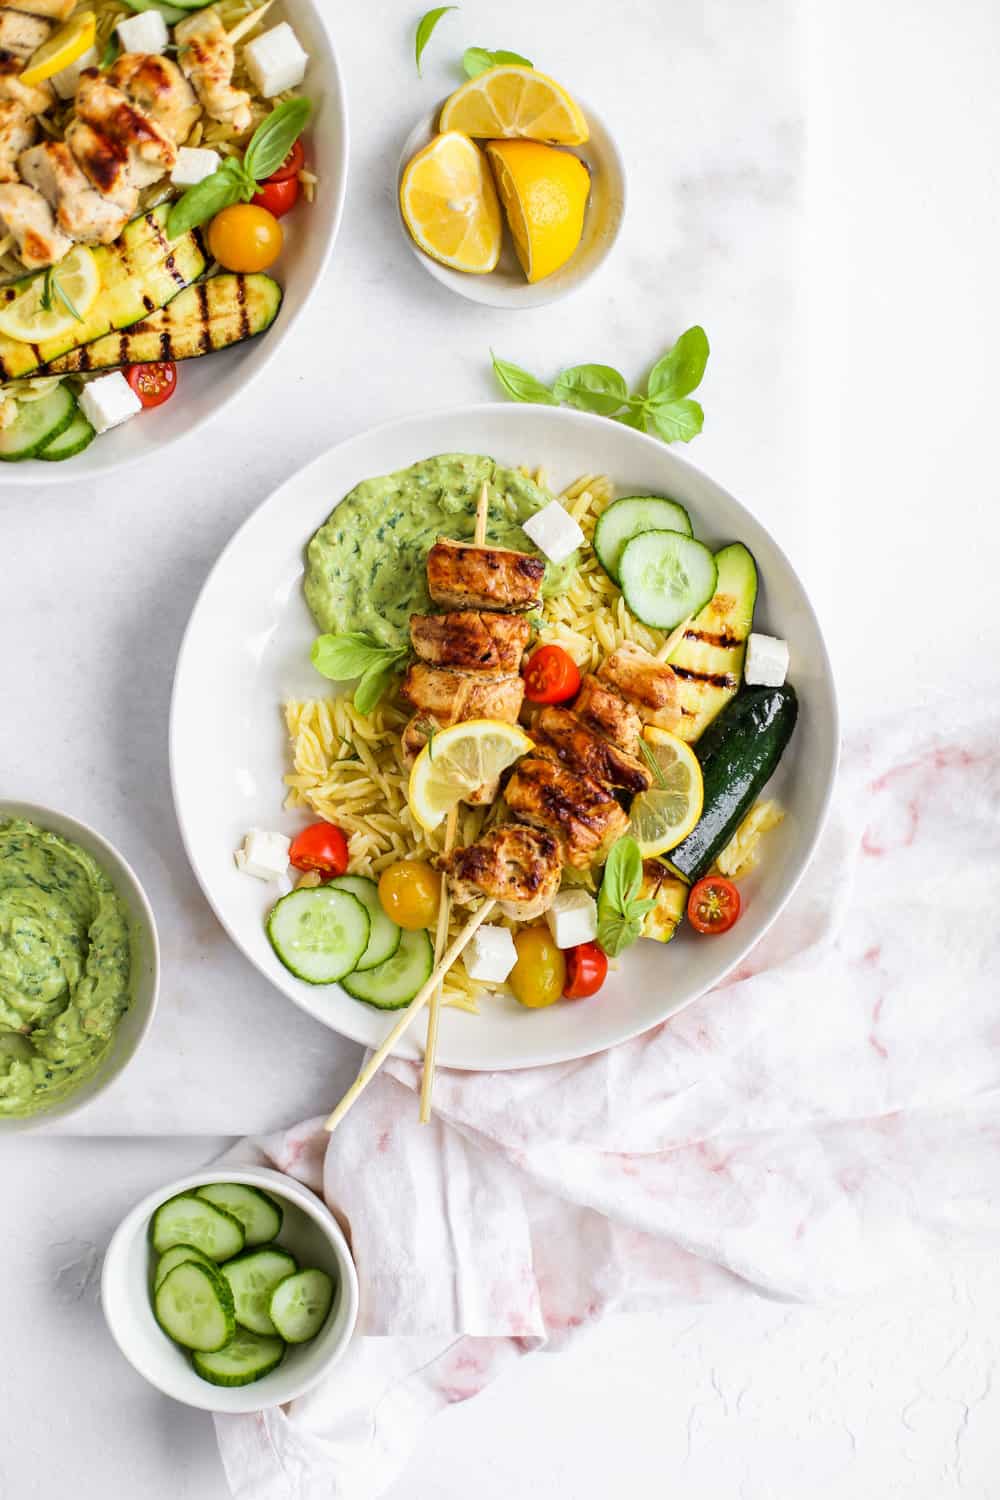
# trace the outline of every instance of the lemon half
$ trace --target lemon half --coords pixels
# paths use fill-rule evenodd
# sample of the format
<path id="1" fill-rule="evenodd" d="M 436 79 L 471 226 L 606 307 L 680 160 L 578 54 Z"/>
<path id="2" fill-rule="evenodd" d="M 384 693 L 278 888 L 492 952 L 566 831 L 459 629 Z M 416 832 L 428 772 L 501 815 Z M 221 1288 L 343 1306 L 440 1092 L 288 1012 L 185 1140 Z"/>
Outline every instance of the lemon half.
<path id="1" fill-rule="evenodd" d="M 673 848 L 689 835 L 700 818 L 703 804 L 703 779 L 700 765 L 691 747 L 670 733 L 648 725 L 644 732 L 644 742 L 659 770 L 650 788 L 634 797 L 630 811 L 631 833 L 638 843 L 643 858 L 652 858 Z"/>
<path id="2" fill-rule="evenodd" d="M 581 240 L 590 185 L 589 170 L 577 156 L 555 147 L 530 140 L 500 140 L 488 142 L 487 151 L 519 260 L 528 282 L 534 283 L 556 271 L 572 257 Z"/>
<path id="3" fill-rule="evenodd" d="M 400 187 L 400 204 L 405 224 L 419 247 L 436 260 L 457 270 L 481 274 L 492 271 L 498 262 L 502 240 L 502 218 L 493 180 L 483 153 L 468 136 L 452 130 L 438 136 L 412 158 L 405 168 Z"/>
<path id="4" fill-rule="evenodd" d="M 581 109 L 567 91 L 553 79 L 529 67 L 503 64 L 488 70 L 467 82 L 449 97 L 443 108 L 439 124 L 440 131 L 459 130 L 472 137 L 503 138 L 521 137 L 563 145 L 579 145 L 589 140 L 589 127 Z"/>
<path id="5" fill-rule="evenodd" d="M 409 807 L 417 822 L 427 831 L 436 828 L 453 808 L 472 791 L 492 781 L 534 747 L 530 737 L 516 725 L 493 720 L 482 719 L 461 722 L 434 735 L 418 756 L 411 771 L 408 789 Z"/>
<path id="6" fill-rule="evenodd" d="M 0 333 L 19 341 L 36 344 L 72 333 L 79 329 L 100 292 L 101 284 L 98 264 L 91 250 L 79 244 L 47 272 L 36 275 L 22 291 L 6 302 L 2 300 L 13 288 L 4 288 L 0 293 Z"/>

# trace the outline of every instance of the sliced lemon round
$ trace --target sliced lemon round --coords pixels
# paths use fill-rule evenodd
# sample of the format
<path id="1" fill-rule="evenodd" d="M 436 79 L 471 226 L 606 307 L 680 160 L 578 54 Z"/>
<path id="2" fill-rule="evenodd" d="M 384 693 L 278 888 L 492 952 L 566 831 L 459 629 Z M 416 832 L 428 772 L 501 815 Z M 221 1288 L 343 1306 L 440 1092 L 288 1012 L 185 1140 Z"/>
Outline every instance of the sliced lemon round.
<path id="1" fill-rule="evenodd" d="M 2 300 L 12 288 L 0 290 L 0 333 L 19 341 L 36 344 L 74 332 L 79 329 L 99 294 L 101 287 L 99 266 L 91 250 L 79 244 L 48 271 L 34 276 L 24 289 L 9 301 Z"/>
<path id="2" fill-rule="evenodd" d="M 483 719 L 462 722 L 436 733 L 419 754 L 411 770 L 408 791 L 409 806 L 417 822 L 428 832 L 438 826 L 455 805 L 471 792 L 496 778 L 530 750 L 534 743 L 518 725 Z"/>
<path id="3" fill-rule="evenodd" d="M 94 12 L 86 11 L 74 16 L 48 38 L 31 56 L 26 67 L 19 76 L 19 81 L 27 85 L 35 85 L 49 78 L 74 62 L 95 43 L 96 19 Z"/>
<path id="4" fill-rule="evenodd" d="M 483 153 L 467 135 L 452 131 L 439 135 L 411 159 L 403 173 L 400 190 L 400 204 L 405 223 L 419 247 L 439 262 L 461 271 L 482 274 L 495 269 L 502 243 L 502 219 L 493 179 Z"/>
<path id="5" fill-rule="evenodd" d="M 644 745 L 656 767 L 651 788 L 634 797 L 630 811 L 631 825 L 630 832 L 637 841 L 643 858 L 651 858 L 673 848 L 689 835 L 701 816 L 703 801 L 703 780 L 700 765 L 691 747 L 667 731 L 649 725 L 644 732 Z"/>
<path id="6" fill-rule="evenodd" d="M 465 83 L 445 102 L 438 127 L 441 131 L 460 130 L 473 137 L 503 138 L 522 137 L 555 144 L 578 145 L 589 140 L 589 128 L 582 111 L 567 91 L 547 75 L 525 66 L 503 65 L 488 70 Z"/>
<path id="7" fill-rule="evenodd" d="M 534 283 L 553 273 L 570 259 L 580 243 L 590 185 L 589 169 L 574 155 L 549 145 L 527 140 L 491 140 L 486 148 L 520 262 L 528 281 Z"/>

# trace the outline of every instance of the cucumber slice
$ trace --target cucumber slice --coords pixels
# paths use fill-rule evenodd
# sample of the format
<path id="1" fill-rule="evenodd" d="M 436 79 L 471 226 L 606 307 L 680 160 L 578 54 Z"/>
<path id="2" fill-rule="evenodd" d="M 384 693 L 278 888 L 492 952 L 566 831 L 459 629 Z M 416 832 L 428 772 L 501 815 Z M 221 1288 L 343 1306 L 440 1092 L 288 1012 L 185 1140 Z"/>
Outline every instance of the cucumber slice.
<path id="1" fill-rule="evenodd" d="M 243 1227 L 246 1247 L 251 1247 L 268 1243 L 277 1238 L 283 1222 L 283 1210 L 275 1200 L 261 1190 L 242 1184 L 221 1182 L 202 1186 L 196 1190 L 196 1196 L 204 1199 L 235 1217 Z"/>
<path id="2" fill-rule="evenodd" d="M 649 531 L 634 537 L 626 543 L 619 562 L 621 585 L 628 609 L 643 623 L 655 628 L 670 630 L 703 607 L 714 595 L 717 578 L 717 567 L 711 551 L 693 538 L 671 531 Z"/>
<path id="3" fill-rule="evenodd" d="M 226 1263 L 221 1273 L 228 1283 L 233 1296 L 236 1320 L 242 1326 L 258 1334 L 273 1335 L 278 1331 L 270 1318 L 268 1310 L 272 1294 L 279 1283 L 293 1276 L 298 1269 L 294 1256 L 276 1247 L 245 1252 Z"/>
<path id="4" fill-rule="evenodd" d="M 89 446 L 96 436 L 95 430 L 83 413 L 78 408 L 67 427 L 60 433 L 48 440 L 36 457 L 48 461 L 61 461 L 77 455 Z"/>
<path id="5" fill-rule="evenodd" d="M 345 875 L 329 881 L 328 886 L 345 890 L 360 900 L 365 907 L 370 921 L 370 933 L 367 947 L 355 967 L 358 972 L 373 968 L 389 959 L 397 950 L 401 940 L 402 930 L 385 912 L 379 899 L 377 883 L 365 877 Z"/>
<path id="6" fill-rule="evenodd" d="M 157 1260 L 154 1277 L 154 1289 L 160 1285 L 170 1271 L 180 1264 L 192 1261 L 208 1265 L 214 1269 L 217 1264 L 201 1251 L 192 1245 L 180 1243 L 167 1251 Z"/>
<path id="7" fill-rule="evenodd" d="M 275 1289 L 270 1300 L 270 1316 L 279 1333 L 287 1343 L 296 1344 L 305 1342 L 315 1337 L 325 1322 L 333 1302 L 334 1284 L 329 1275 L 319 1269 L 306 1269 L 287 1277 Z"/>
<path id="8" fill-rule="evenodd" d="M 70 426 L 77 410 L 77 404 L 71 390 L 61 384 L 39 400 L 19 404 L 16 418 L 12 424 L 0 432 L 0 461 L 19 461 L 33 457 Z"/>
<path id="9" fill-rule="evenodd" d="M 229 1287 L 216 1268 L 194 1261 L 188 1261 L 174 1267 L 155 1290 L 153 1302 L 155 1318 L 164 1332 L 177 1343 L 191 1350 L 212 1352 L 222 1349 L 233 1336 L 236 1326 L 233 1298 Z"/>
<path id="10" fill-rule="evenodd" d="M 390 1010 L 400 1008 L 411 1000 L 429 976 L 433 967 L 433 946 L 427 931 L 403 931 L 398 949 L 392 957 L 378 967 L 361 972 L 354 972 L 342 980 L 343 988 L 355 998 L 381 1009 Z"/>
<path id="11" fill-rule="evenodd" d="M 193 1368 L 203 1379 L 218 1386 L 235 1387 L 247 1385 L 261 1379 L 280 1365 L 287 1347 L 280 1338 L 263 1336 L 244 1329 L 237 1329 L 231 1341 L 220 1351 L 208 1353 L 194 1353 Z"/>
<path id="12" fill-rule="evenodd" d="M 602 566 L 615 583 L 620 583 L 619 569 L 623 548 L 635 536 L 652 530 L 671 531 L 692 536 L 692 527 L 688 513 L 679 503 L 665 498 L 633 496 L 620 499 L 607 508 L 597 520 L 593 537 L 593 547 Z"/>
<path id="13" fill-rule="evenodd" d="M 181 1194 L 169 1200 L 157 1209 L 151 1221 L 150 1231 L 153 1248 L 160 1254 L 179 1244 L 193 1245 L 214 1261 L 224 1261 L 244 1249 L 245 1237 L 242 1225 L 232 1214 L 192 1194 Z"/>
<path id="14" fill-rule="evenodd" d="M 327 984 L 341 979 L 354 969 L 368 945 L 371 925 L 366 907 L 351 892 L 326 886 L 296 889 L 275 904 L 267 920 L 267 933 L 278 958 L 296 976 L 312 984 Z"/>

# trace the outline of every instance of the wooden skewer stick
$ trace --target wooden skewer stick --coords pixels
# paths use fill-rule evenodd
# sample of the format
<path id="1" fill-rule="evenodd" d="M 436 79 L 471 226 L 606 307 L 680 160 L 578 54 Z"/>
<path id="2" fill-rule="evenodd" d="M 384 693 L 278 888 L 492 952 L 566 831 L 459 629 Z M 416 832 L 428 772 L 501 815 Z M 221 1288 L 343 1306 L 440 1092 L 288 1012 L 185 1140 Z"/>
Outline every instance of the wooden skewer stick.
<path id="1" fill-rule="evenodd" d="M 656 659 L 661 662 L 667 662 L 675 649 L 683 638 L 695 615 L 691 614 L 674 629 L 656 653 Z"/>

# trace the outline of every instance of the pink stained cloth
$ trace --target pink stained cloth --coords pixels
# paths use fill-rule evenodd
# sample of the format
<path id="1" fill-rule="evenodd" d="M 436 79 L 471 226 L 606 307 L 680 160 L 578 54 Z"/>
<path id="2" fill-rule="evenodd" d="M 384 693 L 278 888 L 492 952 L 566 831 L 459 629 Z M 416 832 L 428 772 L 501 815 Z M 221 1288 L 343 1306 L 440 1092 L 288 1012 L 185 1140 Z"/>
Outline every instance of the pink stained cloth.
<path id="1" fill-rule="evenodd" d="M 442 1406 L 475 1395 L 515 1357 L 565 1339 L 608 1313 L 757 1293 L 792 1299 L 836 1298 L 897 1275 L 948 1238 L 1000 1236 L 1000 857 L 1000 716 L 963 721 L 956 706 L 943 705 L 855 738 L 846 750 L 834 809 L 815 860 L 787 911 L 733 977 L 679 1015 L 635 1040 L 583 1061 L 521 1072 L 474 1075 L 441 1071 L 435 1085 L 435 1123 L 421 1129 L 416 1120 L 417 1065 L 391 1060 L 331 1138 L 316 1119 L 235 1149 L 291 1173 L 323 1195 L 350 1230 L 362 1291 L 362 1336 L 327 1382 L 286 1409 L 215 1419 L 227 1477 L 237 1500 L 370 1500 L 396 1480 L 425 1421 Z"/>

